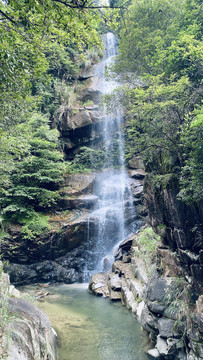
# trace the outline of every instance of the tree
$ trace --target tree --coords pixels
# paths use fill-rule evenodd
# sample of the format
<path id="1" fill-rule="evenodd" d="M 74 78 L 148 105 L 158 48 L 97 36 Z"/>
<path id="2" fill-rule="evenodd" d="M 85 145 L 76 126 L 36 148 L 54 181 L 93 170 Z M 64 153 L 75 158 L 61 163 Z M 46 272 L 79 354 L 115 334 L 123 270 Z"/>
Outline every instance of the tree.
<path id="1" fill-rule="evenodd" d="M 144 158 L 147 171 L 160 175 L 169 174 L 175 172 L 180 181 L 182 189 L 180 196 L 191 201 L 199 201 L 202 196 L 201 186 L 202 176 L 200 169 L 202 164 L 200 159 L 202 155 L 200 144 L 202 140 L 202 125 L 199 120 L 193 120 L 200 117 L 198 105 L 202 109 L 201 105 L 203 90 L 202 82 L 203 74 L 202 10 L 199 0 L 172 1 L 148 0 L 139 0 L 130 4 L 127 12 L 123 17 L 124 28 L 120 28 L 119 34 L 120 40 L 119 53 L 112 70 L 113 76 L 119 76 L 125 81 L 125 86 L 121 89 L 118 102 L 122 103 L 125 108 L 127 156 L 128 158 L 140 152 Z"/>
<path id="2" fill-rule="evenodd" d="M 187 118 L 183 126 L 181 133 L 181 142 L 183 150 L 184 158 L 184 165 L 181 170 L 181 176 L 180 180 L 181 186 L 181 190 L 179 194 L 179 197 L 187 202 L 196 201 L 198 202 L 203 196 L 203 105 L 195 109 Z"/>
<path id="3" fill-rule="evenodd" d="M 20 158 L 15 160 L 15 167 L 12 171 L 8 188 L 4 187 L 2 192 L 0 202 L 4 222 L 15 222 L 22 223 L 34 217 L 36 211 L 45 211 L 55 205 L 60 196 L 58 191 L 63 182 L 64 165 L 63 162 L 63 155 L 58 149 L 58 131 L 55 129 L 50 130 L 49 125 L 49 121 L 46 117 L 36 113 L 31 118 L 26 129 L 28 146 L 26 146 L 26 153 Z M 23 129 L 23 124 L 20 124 L 19 129 Z"/>

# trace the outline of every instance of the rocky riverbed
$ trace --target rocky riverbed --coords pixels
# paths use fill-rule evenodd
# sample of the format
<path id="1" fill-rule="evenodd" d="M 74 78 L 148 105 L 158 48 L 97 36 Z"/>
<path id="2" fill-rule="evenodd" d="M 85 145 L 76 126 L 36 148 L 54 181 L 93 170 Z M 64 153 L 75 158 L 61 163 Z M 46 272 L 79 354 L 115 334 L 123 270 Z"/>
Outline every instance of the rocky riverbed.
<path id="1" fill-rule="evenodd" d="M 89 285 L 89 292 L 99 296 L 109 297 L 110 301 L 121 301 L 139 320 L 144 328 L 148 333 L 154 347 L 147 352 L 150 359 L 189 360 L 198 360 L 203 358 L 203 344 L 202 340 L 203 328 L 203 296 L 198 296 L 193 286 L 186 279 L 187 277 L 174 254 L 168 248 L 163 248 L 161 242 L 158 246 L 158 258 L 155 257 L 150 269 L 140 252 L 140 244 L 139 239 L 141 232 L 121 243 L 116 255 L 118 259 L 113 263 L 112 270 L 106 273 L 100 273 L 93 276 Z"/>

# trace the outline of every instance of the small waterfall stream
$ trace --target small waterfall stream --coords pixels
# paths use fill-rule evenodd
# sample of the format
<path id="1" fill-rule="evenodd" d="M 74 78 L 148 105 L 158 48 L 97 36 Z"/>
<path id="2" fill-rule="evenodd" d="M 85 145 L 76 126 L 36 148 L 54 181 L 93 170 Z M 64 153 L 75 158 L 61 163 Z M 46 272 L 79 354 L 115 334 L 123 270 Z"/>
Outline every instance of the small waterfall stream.
<path id="1" fill-rule="evenodd" d="M 103 165 L 104 169 L 102 173 L 97 175 L 95 193 L 99 199 L 97 208 L 89 215 L 89 221 L 96 219 L 97 223 L 90 242 L 90 248 L 87 260 L 85 280 L 88 280 L 89 274 L 109 269 L 114 259 L 112 255 L 113 248 L 128 236 L 133 231 L 132 226 L 126 225 L 126 210 L 128 210 L 128 221 L 129 219 L 130 209 L 135 212 L 133 208 L 133 204 L 128 174 L 124 167 L 124 142 L 121 128 L 123 121 L 123 115 L 121 110 L 114 108 L 111 113 L 107 113 L 104 104 L 104 122 L 101 130 L 103 147 L 107 153 L 107 157 L 106 161 Z M 111 93 L 119 84 L 114 81 L 107 80 L 105 76 L 105 71 L 108 66 L 111 65 L 117 52 L 117 41 L 115 37 L 111 32 L 104 35 L 104 46 L 105 48 L 103 61 L 96 67 L 95 74 L 95 79 L 93 83 L 93 88 L 100 91 L 103 95 Z M 115 157 L 116 169 L 112 167 L 112 157 Z"/>

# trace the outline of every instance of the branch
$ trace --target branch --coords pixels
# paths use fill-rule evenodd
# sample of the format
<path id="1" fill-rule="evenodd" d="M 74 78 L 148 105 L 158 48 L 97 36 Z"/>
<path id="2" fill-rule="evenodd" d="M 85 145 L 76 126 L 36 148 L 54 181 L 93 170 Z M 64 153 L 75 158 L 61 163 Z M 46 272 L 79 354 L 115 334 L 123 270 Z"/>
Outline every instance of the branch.
<path id="1" fill-rule="evenodd" d="M 90 5 L 86 6 L 86 2 L 88 1 L 84 1 L 83 4 L 77 4 L 77 2 L 76 2 L 72 4 L 67 2 L 68 1 L 60 0 L 52 0 L 53 2 L 57 2 L 62 4 L 73 9 L 75 8 L 88 9 L 106 9 L 104 8 L 111 9 L 123 9 L 125 6 L 129 1 L 127 1 L 121 6 L 117 6 L 113 7 L 105 5 L 101 6 L 94 6 Z"/>
<path id="2" fill-rule="evenodd" d="M 1 10 L 0 9 L 0 13 L 7 19 L 11 22 L 16 25 L 16 22 L 9 16 Z"/>

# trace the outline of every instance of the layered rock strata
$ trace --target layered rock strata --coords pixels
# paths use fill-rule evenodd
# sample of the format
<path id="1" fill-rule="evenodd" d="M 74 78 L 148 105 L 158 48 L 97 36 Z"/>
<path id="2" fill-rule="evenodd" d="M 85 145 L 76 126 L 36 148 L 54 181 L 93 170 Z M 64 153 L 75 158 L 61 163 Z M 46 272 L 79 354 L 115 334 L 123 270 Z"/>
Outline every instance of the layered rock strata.
<path id="1" fill-rule="evenodd" d="M 168 259 L 174 259 L 170 262 L 163 263 L 163 248 L 158 249 L 159 256 L 151 269 L 147 268 L 143 257 L 140 257 L 137 239 L 139 235 L 138 233 L 122 243 L 119 248 L 117 254 L 118 260 L 112 265 L 112 271 L 105 273 L 100 273 L 93 276 L 89 285 L 89 292 L 99 296 L 109 297 L 110 301 L 120 301 L 138 318 L 142 325 L 149 335 L 154 347 L 147 352 L 150 359 L 189 360 L 197 360 L 203 358 L 203 297 L 198 295 L 192 285 L 184 280 L 184 273 L 177 260 L 172 253 L 168 254 Z"/>
<path id="2" fill-rule="evenodd" d="M 10 235 L 4 239 L 1 245 L 1 250 L 5 259 L 9 259 L 9 264 L 6 268 L 10 275 L 12 283 L 17 284 L 27 284 L 40 281 L 53 281 L 69 283 L 80 282 L 84 281 L 84 273 L 85 265 L 89 259 L 91 250 L 94 246 L 94 235 L 97 231 L 99 224 L 99 220 L 98 215 L 92 211 L 97 205 L 98 197 L 93 194 L 96 179 L 103 175 L 99 173 L 95 174 L 74 174 L 65 176 L 65 188 L 62 190 L 63 194 L 63 199 L 59 202 L 57 213 L 49 218 L 52 229 L 50 232 L 34 240 L 22 239 L 20 233 L 21 227 L 17 226 L 13 226 L 9 228 Z M 136 221 L 141 224 L 146 213 L 146 209 L 142 205 L 143 180 L 139 177 L 144 175 L 142 169 L 137 175 L 129 179 L 131 188 L 134 195 L 133 202 L 136 207 L 136 211 L 131 211 L 132 204 L 127 201 L 125 203 L 125 224 L 128 225 Z M 108 225 L 113 228 L 114 217 L 108 218 Z M 116 241 L 116 229 L 114 234 L 112 234 L 112 248 Z M 92 266 L 95 265 L 93 259 Z"/>
<path id="3" fill-rule="evenodd" d="M 187 276 L 191 277 L 191 281 L 195 281 L 197 287 L 201 292 L 203 288 L 203 226 L 202 222 L 203 216 L 203 203 L 189 205 L 178 199 L 177 195 L 179 191 L 178 181 L 175 175 L 172 175 L 167 178 L 167 174 L 164 179 L 159 183 L 153 179 L 153 176 L 147 176 L 144 189 L 147 208 L 149 215 L 149 223 L 162 237 L 163 245 L 167 248 L 175 252 L 180 261 L 181 265 L 187 273 Z M 162 251 L 162 258 L 164 258 L 164 254 Z"/>

